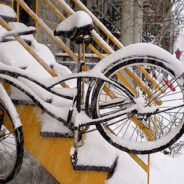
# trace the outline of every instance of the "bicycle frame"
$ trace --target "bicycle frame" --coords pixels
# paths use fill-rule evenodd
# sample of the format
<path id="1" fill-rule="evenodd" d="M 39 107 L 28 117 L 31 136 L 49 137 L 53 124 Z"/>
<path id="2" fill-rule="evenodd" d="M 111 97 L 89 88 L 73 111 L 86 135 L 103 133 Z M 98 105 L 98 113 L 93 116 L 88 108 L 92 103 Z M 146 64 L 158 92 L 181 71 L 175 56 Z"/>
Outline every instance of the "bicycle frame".
<path id="1" fill-rule="evenodd" d="M 155 134 L 160 132 L 158 126 L 160 122 L 161 126 L 165 123 L 164 118 L 157 122 L 156 115 L 165 112 L 184 107 L 183 94 L 184 81 L 180 84 L 180 79 L 183 74 L 184 65 L 169 54 L 159 47 L 143 43 L 141 44 L 136 44 L 123 48 L 100 61 L 94 68 L 86 72 L 82 72 L 82 66 L 84 63 L 80 61 L 80 52 L 78 56 L 77 72 L 66 76 L 59 76 L 44 80 L 38 80 L 26 72 L 25 68 L 20 68 L 6 65 L 0 62 L 0 80 L 13 86 L 25 93 L 28 97 L 46 113 L 57 120 L 70 129 L 74 136 L 74 149 L 71 149 L 70 156 L 73 165 L 77 164 L 77 150 L 79 146 L 82 134 L 98 130 L 102 137 L 113 146 L 123 151 L 131 153 L 146 154 L 156 152 L 164 149 L 173 144 L 184 132 L 184 124 L 183 115 L 175 116 L 181 121 L 176 121 L 174 125 L 180 125 L 162 133 L 160 137 Z M 0 83 L 0 105 L 3 106 L 2 110 L 7 110 L 12 118 L 12 123 L 15 128 L 15 133 L 20 141 L 23 150 L 23 139 L 22 130 L 22 125 L 14 105 L 2 85 Z M 182 96 L 180 105 L 161 107 L 164 100 L 159 99 L 160 94 L 162 95 L 175 81 L 178 85 Z M 76 88 L 71 95 L 64 92 L 63 88 L 55 89 L 58 84 L 71 80 L 76 79 Z M 13 31 L 7 33 L 0 37 L 0 42 L 13 41 L 5 38 L 8 36 L 20 35 L 33 33 L 35 30 L 31 28 L 27 30 L 19 32 Z M 88 87 L 85 104 L 82 104 L 82 79 L 93 79 Z M 162 74 L 166 70 L 169 77 L 173 77 L 169 84 L 160 85 L 159 75 L 155 75 L 156 71 Z M 52 104 L 52 97 L 67 99 L 63 104 L 59 105 Z M 166 120 L 166 124 L 164 128 L 174 124 L 174 120 Z M 49 69 L 56 69 L 58 72 L 59 65 L 51 64 Z M 88 129 L 91 125 L 96 125 L 96 129 Z M 127 130 L 131 133 L 129 137 L 125 137 Z M 49 99 L 44 98 L 44 93 L 48 94 Z M 111 98 L 104 97 L 105 93 Z M 136 139 L 132 139 L 133 135 L 136 135 Z M 18 76 L 25 80 L 19 80 Z M 172 113 L 180 113 L 179 110 Z M 114 95 L 110 94 L 112 89 Z M 172 115 L 168 113 L 169 119 Z M 125 126 L 124 133 L 121 132 Z M 83 40 L 78 40 L 81 44 Z M 106 88 L 107 83 L 110 87 Z M 28 83 L 24 83 L 27 79 Z M 136 74 L 136 68 L 138 71 Z M 175 98 L 178 98 L 177 94 Z"/>
<path id="2" fill-rule="evenodd" d="M 72 103 L 77 105 L 76 106 L 78 113 L 80 113 L 81 106 L 80 101 L 81 103 L 81 96 L 80 94 L 82 89 L 81 88 L 81 79 L 84 78 L 98 79 L 109 83 L 112 84 L 118 88 L 122 90 L 128 90 L 125 86 L 117 84 L 116 82 L 112 81 L 107 78 L 100 72 L 98 72 L 98 76 L 97 78 L 97 74 L 93 74 L 97 72 L 98 71 L 95 72 L 92 70 L 88 72 L 82 72 L 74 74 L 64 77 L 62 77 L 62 81 L 59 76 L 56 82 L 55 78 L 48 86 L 47 86 L 30 77 L 28 74 L 27 76 L 24 70 L 16 68 L 11 66 L 7 66 L 1 63 L 0 64 L 0 80 L 8 83 L 14 86 L 22 91 L 26 94 L 37 104 L 44 110 L 53 117 L 60 121 L 62 121 L 67 127 L 67 123 L 59 117 L 58 117 L 50 112 L 49 113 L 49 109 L 43 106 L 42 103 L 43 99 L 36 97 L 34 93 L 32 92 L 28 92 L 27 87 L 17 79 L 13 77 L 9 76 L 7 76 L 7 74 L 17 76 L 15 77 L 19 76 L 29 80 L 34 83 L 40 87 L 57 96 L 75 101 Z M 77 79 L 77 91 L 76 95 L 72 98 L 72 97 L 55 92 L 52 88 L 56 85 L 62 82 L 64 82 L 73 79 Z M 90 122 L 86 122 L 81 125 L 82 126 L 95 125 L 93 124 L 100 123 L 107 120 L 108 119 L 112 119 L 115 117 L 120 116 L 123 114 L 119 113 L 118 114 L 114 114 L 111 118 L 110 116 L 101 118 L 94 120 L 90 119 Z M 129 93 L 132 95 L 131 97 L 133 101 L 133 94 Z"/>
<path id="3" fill-rule="evenodd" d="M 172 65 L 174 64 L 172 59 L 168 57 L 167 61 L 162 57 L 158 58 L 156 54 L 150 54 L 155 53 L 155 51 L 159 51 L 157 47 L 154 52 L 151 51 L 151 53 L 147 52 L 148 55 L 143 54 L 146 52 L 144 51 L 150 44 L 136 44 L 120 50 L 116 53 L 114 53 L 99 62 L 93 69 L 86 72 L 81 72 L 67 76 L 62 76 L 56 77 L 52 79 L 46 83 L 37 81 L 30 76 L 23 70 L 12 66 L 8 66 L 0 62 L 0 79 L 20 89 L 28 95 L 35 103 L 39 105 L 42 109 L 53 117 L 62 122 L 67 126 L 66 119 L 68 118 L 63 119 L 62 117 L 58 117 L 55 113 L 49 111 L 49 105 L 45 105 L 45 102 L 36 95 L 35 95 L 33 91 L 29 91 L 26 86 L 16 79 L 7 75 L 7 74 L 15 76 L 19 76 L 29 80 L 43 89 L 54 95 L 65 98 L 72 101 L 74 97 L 68 96 L 68 95 L 56 92 L 51 88 L 62 82 L 73 79 L 78 79 L 78 89 L 75 100 L 77 100 L 77 104 L 78 112 L 80 112 L 81 103 L 80 105 L 81 97 L 80 98 L 81 87 L 81 78 L 88 78 L 101 80 L 114 85 L 120 89 L 129 91 L 130 97 L 132 101 L 135 96 L 130 90 L 129 88 L 124 85 L 120 85 L 112 80 L 111 80 L 104 76 L 103 71 L 116 63 L 113 62 L 120 60 L 120 62 L 126 62 L 126 60 L 136 59 L 147 59 L 152 58 L 152 59 L 167 63 L 167 65 Z M 94 120 L 89 120 L 89 122 L 82 123 L 82 126 L 87 125 L 92 125 L 106 121 L 109 117 L 105 117 Z M 183 72 L 182 64 L 181 66 L 176 68 L 175 76 L 180 76 Z M 130 49 L 134 51 L 132 56 L 132 53 L 129 55 L 125 53 L 130 53 Z M 113 119 L 117 114 L 111 116 Z M 162 52 L 163 49 L 159 48 Z M 139 49 L 137 52 L 137 47 Z"/>
<path id="4" fill-rule="evenodd" d="M 96 125 L 99 132 L 106 140 L 111 139 L 106 131 L 99 128 L 104 122 L 109 122 L 107 127 L 113 125 L 113 123 L 108 121 L 119 118 L 123 121 L 129 119 L 148 139 L 150 145 L 155 142 L 154 138 L 150 133 L 148 128 L 141 120 L 142 116 L 146 120 L 151 116 L 158 113 L 165 112 L 156 109 L 153 111 L 148 110 L 146 105 L 145 107 L 145 113 L 139 111 L 138 107 L 140 107 L 136 100 L 136 90 L 120 75 L 120 83 L 109 76 L 108 74 L 109 70 L 111 75 L 115 75 L 112 73 L 115 70 L 117 74 L 120 66 L 129 70 L 125 70 L 126 74 L 136 83 L 145 94 L 151 98 L 152 102 L 156 104 L 159 109 L 159 100 L 150 89 L 146 87 L 146 83 L 137 75 L 133 75 L 132 64 L 137 65 L 143 65 L 147 63 L 152 63 L 152 64 L 162 68 L 162 64 L 176 80 L 183 74 L 184 65 L 167 52 L 159 47 L 150 44 L 142 43 L 134 44 L 119 50 L 100 61 L 93 69 L 86 72 L 81 72 L 64 76 L 60 76 L 44 80 L 38 80 L 33 77 L 24 70 L 13 66 L 8 66 L 0 62 L 0 80 L 8 83 L 19 89 L 31 98 L 33 102 L 49 115 L 62 123 L 70 129 L 74 134 L 74 148 L 77 150 L 79 138 L 82 133 L 90 132 L 97 129 L 88 130 L 88 127 L 92 125 Z M 100 91 L 105 83 L 109 83 L 125 93 L 125 98 L 127 98 L 129 104 L 127 106 L 126 99 L 124 102 L 117 98 L 116 106 L 122 107 L 121 104 L 126 105 L 121 108 L 110 113 L 103 114 L 100 118 L 97 113 L 98 109 L 95 109 L 98 98 L 98 94 L 90 99 L 90 96 L 93 95 L 93 91 L 100 83 Z M 43 99 L 43 95 L 39 96 L 37 93 L 37 88 L 42 90 L 50 95 L 69 100 L 69 103 L 64 107 L 54 105 Z M 59 91 L 54 89 L 55 86 L 61 83 L 73 79 L 77 79 L 77 90 L 71 95 L 63 93 L 62 89 Z M 86 102 L 92 99 L 96 102 L 92 104 L 92 101 L 85 103 L 85 109 L 81 109 L 81 91 L 82 91 L 81 84 L 82 78 L 88 78 L 93 79 L 87 90 L 86 98 Z M 138 146 L 135 151 L 133 147 L 127 148 L 127 143 L 125 139 L 125 146 L 124 146 L 111 142 L 113 146 L 117 147 L 118 149 L 133 153 L 139 153 L 143 154 L 157 151 L 157 144 L 155 149 L 147 150 L 143 150 Z M 157 81 L 152 80 L 152 77 L 143 67 L 138 69 L 151 81 L 155 88 L 162 94 L 163 90 Z M 30 86 L 25 84 L 16 78 L 20 76 L 32 82 Z M 173 143 L 175 139 L 174 137 L 170 142 L 162 147 L 162 140 L 158 146 L 160 150 Z M 115 136 L 110 128 L 109 133 L 112 133 L 112 139 L 116 140 Z M 180 133 L 175 136 L 180 136 L 182 131 L 182 127 Z M 89 113 L 91 109 L 96 112 Z M 107 106 L 104 108 L 108 109 L 111 106 Z M 113 100 L 107 103 L 112 104 Z M 83 132 L 82 127 L 86 127 Z M 114 122 L 119 122 L 116 119 Z M 129 67 L 126 68 L 127 63 Z M 74 158 L 76 153 L 74 152 Z M 175 106 L 171 108 L 177 107 Z"/>

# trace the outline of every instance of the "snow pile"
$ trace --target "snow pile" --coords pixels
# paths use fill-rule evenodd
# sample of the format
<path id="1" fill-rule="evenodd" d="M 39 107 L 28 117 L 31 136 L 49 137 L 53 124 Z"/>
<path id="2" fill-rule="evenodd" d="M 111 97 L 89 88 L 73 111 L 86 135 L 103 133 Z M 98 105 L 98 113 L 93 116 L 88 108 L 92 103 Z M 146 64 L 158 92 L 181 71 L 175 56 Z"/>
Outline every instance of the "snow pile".
<path id="1" fill-rule="evenodd" d="M 39 117 L 39 118 L 41 122 L 41 132 L 44 133 L 53 133 L 59 135 L 72 135 L 72 132 L 65 126 L 60 122 L 48 115 L 49 114 L 43 113 L 45 114 L 41 114 Z"/>
<path id="2" fill-rule="evenodd" d="M 0 16 L 10 17 L 15 18 L 17 17 L 15 11 L 10 7 L 6 5 L 2 4 L 0 4 Z"/>
<path id="3" fill-rule="evenodd" d="M 8 25 L 10 28 L 11 29 L 14 31 L 18 31 L 31 30 L 36 29 L 32 26 L 27 27 L 25 24 L 18 22 L 9 22 Z M 30 40 L 32 42 L 36 41 L 33 35 L 31 34 L 27 35 L 22 35 L 21 38 L 24 39 Z M 11 37 L 12 39 L 14 38 L 12 37 Z"/>
<path id="4" fill-rule="evenodd" d="M 111 167 L 112 165 L 115 161 L 118 156 L 117 151 L 117 150 L 104 140 L 100 134 L 96 131 L 85 135 L 84 140 L 84 145 L 78 148 L 78 160 L 77 165 L 88 166 L 98 166 Z M 95 127 L 90 127 L 93 128 Z"/>
<path id="5" fill-rule="evenodd" d="M 126 153 L 124 152 L 117 151 L 118 153 L 118 161 L 117 166 L 113 175 L 113 176 L 106 181 L 105 180 L 105 184 L 147 184 L 147 175 L 145 171 Z M 150 182 L 150 184 L 156 184 L 154 183 Z M 157 184 L 162 184 L 160 183 L 156 182 L 158 183 Z M 146 155 L 145 157 L 147 157 Z"/>
<path id="6" fill-rule="evenodd" d="M 52 76 L 34 59 L 32 55 L 27 52 L 23 47 L 23 46 L 16 41 L 15 40 L 14 37 L 8 37 L 14 41 L 4 42 L 0 43 L 0 59 L 1 63 L 3 63 L 7 65 L 14 66 L 19 68 L 23 68 L 22 72 L 25 73 L 34 79 L 46 85 L 47 81 L 51 80 Z M 60 109 L 60 113 L 62 117 L 68 116 L 65 111 L 61 112 L 63 105 L 67 112 L 66 106 L 71 104 L 71 101 L 51 94 L 37 85 L 30 81 L 19 76 L 18 80 L 28 87 L 33 91 L 34 88 L 34 93 L 38 99 L 38 97 L 45 101 L 49 100 L 51 102 L 50 106 L 51 111 L 56 112 L 57 107 L 61 107 Z M 55 66 L 59 64 L 57 64 L 54 56 L 47 46 L 41 44 L 36 41 L 33 35 L 23 35 L 22 38 L 30 41 L 32 49 L 49 65 Z M 21 100 L 25 101 L 30 102 L 30 99 L 23 93 L 15 87 L 11 87 L 11 98 L 18 100 Z M 27 26 L 21 23 L 9 23 L 10 28 L 14 31 L 21 31 L 27 28 Z M 45 128 L 48 124 L 48 120 L 52 121 L 52 125 L 58 132 L 58 122 L 54 119 L 50 117 L 44 118 L 44 114 L 41 120 L 45 119 L 45 126 L 43 121 L 42 124 Z M 62 66 L 57 70 L 61 69 L 57 73 L 66 74 L 71 73 L 68 68 Z M 61 86 L 57 85 L 54 90 L 58 92 L 63 88 Z M 3 34 L 7 32 L 4 28 L 0 27 L 0 34 Z M 72 83 L 70 83 L 71 88 L 76 86 Z M 49 125 L 49 129 L 53 130 Z M 67 93 L 67 90 L 64 91 Z M 46 103 L 42 103 L 46 105 Z M 54 109 L 54 105 L 56 108 Z"/>
<path id="7" fill-rule="evenodd" d="M 93 22 L 91 18 L 88 14 L 83 11 L 78 11 L 76 12 L 66 19 L 59 24 L 56 29 L 56 32 L 67 31 L 72 31 L 75 27 L 77 28 L 84 27 L 88 25 L 93 25 Z"/>
<path id="8" fill-rule="evenodd" d="M 152 155 L 151 154 L 150 165 L 151 163 L 150 172 L 150 184 L 156 184 L 154 183 L 160 184 L 164 183 L 171 184 L 183 184 L 184 182 L 183 172 L 184 164 L 184 156 L 182 155 L 178 155 L 180 156 L 172 157 L 161 153 L 157 153 Z"/>
<path id="9" fill-rule="evenodd" d="M 184 164 L 184 159 L 183 155 L 180 155 L 176 157 L 172 157 L 159 152 L 160 153 L 151 154 L 150 157 L 150 184 L 161 184 L 165 183 L 170 184 L 182 184 L 184 183 L 183 170 Z M 122 152 L 121 154 L 119 151 L 118 162 L 114 175 L 104 183 L 107 184 L 124 184 L 128 183 L 143 184 L 147 184 L 147 178 L 148 176 L 144 170 L 132 159 L 130 157 L 128 154 Z M 147 157 L 145 154 L 145 158 L 147 159 Z"/>
<path id="10" fill-rule="evenodd" d="M 6 42 L 0 43 L 0 61 L 8 65 L 15 66 L 21 68 L 27 68 L 26 70 L 32 77 L 37 79 L 47 77 L 47 78 L 52 76 L 33 58 L 33 56 L 26 51 L 23 46 L 16 41 L 9 41 L 11 42 Z M 25 35 L 21 37 L 24 39 L 30 40 L 33 45 L 37 45 L 38 44 L 38 47 L 42 47 L 40 49 L 40 53 L 37 51 L 37 52 L 42 59 L 42 57 L 49 58 L 45 61 L 52 63 L 56 62 L 54 59 L 50 60 L 50 58 L 55 57 L 53 55 L 50 50 L 48 53 L 48 48 L 44 45 L 38 43 L 36 41 L 33 35 Z M 28 27 L 21 23 L 9 23 L 10 28 L 13 30 L 17 31 L 27 28 L 25 27 Z M 5 28 L 0 27 L 0 33 L 2 33 L 6 32 Z M 37 50 L 34 46 L 35 49 L 33 50 Z"/>

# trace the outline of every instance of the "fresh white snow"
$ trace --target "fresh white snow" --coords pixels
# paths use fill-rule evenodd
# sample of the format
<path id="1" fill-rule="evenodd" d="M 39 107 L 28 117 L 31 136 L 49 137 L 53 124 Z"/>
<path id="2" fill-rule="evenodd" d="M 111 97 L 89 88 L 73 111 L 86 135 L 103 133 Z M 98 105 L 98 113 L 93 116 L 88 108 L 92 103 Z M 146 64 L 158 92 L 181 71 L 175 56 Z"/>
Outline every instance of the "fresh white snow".
<path id="1" fill-rule="evenodd" d="M 62 31 L 69 31 L 73 30 L 76 26 L 76 28 L 84 27 L 84 26 L 93 24 L 93 22 L 91 18 L 88 14 L 83 11 L 78 11 L 76 12 L 68 17 L 68 18 L 61 22 L 56 28 L 56 30 L 57 32 Z"/>
<path id="2" fill-rule="evenodd" d="M 105 142 L 105 140 L 100 136 L 98 132 L 94 132 L 86 135 L 84 146 L 79 148 L 79 164 L 87 165 L 91 164 L 108 166 L 111 165 L 118 155 L 118 163 L 114 175 L 104 183 L 109 184 L 147 184 L 147 175 L 141 167 L 126 153 L 118 150 Z M 184 164 L 184 158 L 183 154 L 173 157 L 164 155 L 162 153 L 151 154 L 150 167 L 150 184 L 161 184 L 165 183 L 170 184 L 183 184 L 184 182 L 183 172 Z M 37 63 L 31 55 L 24 51 L 23 47 L 18 42 L 12 41 L 14 42 L 0 43 L 0 61 L 5 64 L 16 67 L 28 67 L 24 72 L 28 73 L 32 77 L 42 81 L 49 81 L 51 76 Z M 101 71 L 115 60 L 128 57 L 132 55 L 136 57 L 147 55 L 147 56 L 151 55 L 168 62 L 166 65 L 174 67 L 176 75 L 180 75 L 184 69 L 183 63 L 177 60 L 172 55 L 160 48 L 151 44 L 135 44 L 124 48 L 104 59 L 97 65 L 93 71 L 97 70 L 96 75 L 101 74 Z M 63 99 L 59 99 L 51 95 L 37 87 L 32 83 L 24 79 L 20 78 L 17 84 L 31 92 L 35 98 L 39 100 L 42 105 L 50 109 L 53 114 L 60 114 L 62 118 L 66 118 L 70 104 L 66 105 L 67 101 Z M 61 76 L 71 74 L 71 72 L 63 66 L 58 67 L 50 50 L 44 45 L 37 43 L 33 36 L 34 35 L 21 36 L 32 41 L 32 46 L 37 53 L 50 65 L 53 65 L 53 67 Z M 44 113 L 45 114 L 40 115 L 40 120 L 45 123 L 41 130 L 45 131 L 50 130 L 51 132 L 55 132 L 55 130 L 67 132 L 70 131 L 65 127 L 59 126 L 59 123 L 54 119 Z M 2 13 L 9 16 L 15 14 L 2 5 L 0 5 L 0 14 Z M 26 26 L 19 23 L 10 23 L 11 28 L 15 30 L 21 29 Z M 50 97 L 53 101 L 51 105 L 43 101 Z M 0 27 L 0 34 L 3 34 L 7 31 Z M 77 118 L 85 118 L 80 114 L 76 114 Z M 147 160 L 147 156 L 141 156 L 142 160 Z M 71 95 L 75 95 L 76 89 L 72 90 Z M 14 97 L 16 97 L 17 91 L 11 90 L 14 91 Z M 12 110 L 14 114 L 16 119 L 17 115 L 14 110 Z M 11 77 L 7 77 L 7 79 L 14 81 Z M 94 74 L 88 73 L 89 76 L 95 76 Z M 4 101 L 7 98 L 2 96 Z M 20 122 L 15 125 L 20 126 Z M 56 91 L 61 90 L 58 87 Z M 0 77 L 4 77 L 4 75 L 0 75 Z M 105 76 L 101 75 L 102 79 Z M 65 0 L 58 0 L 63 2 Z M 6 101 L 4 102 L 8 103 L 10 102 Z M 79 121 L 75 122 L 79 124 Z"/>
<path id="3" fill-rule="evenodd" d="M 157 46 L 150 43 L 135 43 L 137 44 L 132 44 L 119 50 L 116 52 L 105 58 L 94 67 L 94 70 L 98 70 L 101 71 L 114 62 L 119 60 L 120 59 L 128 60 L 130 56 L 131 57 L 134 58 L 138 58 L 142 56 L 151 56 L 164 61 L 164 64 L 170 68 L 173 68 L 176 75 L 177 76 L 181 75 L 183 73 L 184 69 L 184 63 L 181 62 L 176 59 L 175 56 L 174 56 L 167 51 Z"/>
<path id="4" fill-rule="evenodd" d="M 6 5 L 2 4 L 0 4 L 0 15 L 8 17 L 11 17 L 16 18 L 17 16 L 14 10 L 10 7 Z"/>
<path id="5" fill-rule="evenodd" d="M 93 166 L 98 166 L 111 167 L 118 156 L 118 153 L 116 149 L 107 143 L 97 131 L 90 133 L 85 135 L 84 140 L 84 145 L 78 148 L 78 160 L 77 165 L 82 165 L 86 166 L 90 165 Z M 95 128 L 94 126 L 92 127 L 89 128 L 91 129 Z"/>

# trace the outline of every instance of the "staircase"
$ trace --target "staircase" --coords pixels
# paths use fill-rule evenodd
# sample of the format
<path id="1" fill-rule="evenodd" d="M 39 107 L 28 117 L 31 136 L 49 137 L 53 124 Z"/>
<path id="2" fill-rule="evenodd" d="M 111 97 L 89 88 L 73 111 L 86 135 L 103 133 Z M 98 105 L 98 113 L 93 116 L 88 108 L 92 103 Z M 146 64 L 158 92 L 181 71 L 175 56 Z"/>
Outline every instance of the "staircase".
<path id="1" fill-rule="evenodd" d="M 59 137 L 46 137 L 42 134 L 43 137 L 40 136 L 40 132 L 41 128 L 40 123 L 37 117 L 34 112 L 36 111 L 37 107 L 33 105 L 17 105 L 17 110 L 20 116 L 21 120 L 23 124 L 23 129 L 25 140 L 25 147 L 47 170 L 58 182 L 66 184 L 102 184 L 112 174 L 117 163 L 118 158 L 115 153 L 111 157 L 111 150 L 106 152 L 109 157 L 108 163 L 98 165 L 97 162 L 105 156 L 101 154 L 99 149 L 98 159 L 94 152 L 90 155 L 85 147 L 95 150 L 94 143 L 90 143 L 90 135 L 83 138 L 87 141 L 83 146 L 79 148 L 78 153 L 78 164 L 73 167 L 70 161 L 70 150 L 73 145 L 73 141 L 72 137 L 67 137 L 63 138 Z M 77 61 L 77 57 L 73 51 L 58 37 L 54 37 L 51 29 L 39 18 L 37 14 L 38 10 L 34 13 L 30 8 L 24 1 L 20 0 L 15 0 L 35 21 L 46 33 L 48 35 L 71 57 L 73 61 Z M 116 48 L 122 48 L 123 46 L 91 12 L 78 0 L 73 0 L 74 3 L 81 9 L 87 12 L 93 19 L 97 26 L 103 31 L 107 38 L 107 40 L 111 40 L 114 44 Z M 105 41 L 95 32 L 94 40 L 101 48 L 105 53 L 110 54 L 115 51 L 109 46 L 109 44 Z M 52 76 L 57 76 L 49 68 L 42 58 L 39 58 L 23 41 L 18 39 L 18 40 L 26 49 Z M 149 166 L 144 163 L 137 155 L 129 154 L 143 169 L 147 173 L 149 173 Z M 60 7 L 61 6 L 67 14 L 72 14 L 74 11 L 65 1 L 57 0 L 56 1 Z M 65 19 L 65 16 L 48 0 L 43 0 L 61 19 Z M 98 49 L 94 46 L 90 44 L 89 47 L 101 60 L 104 57 Z M 9 2 L 10 6 L 10 1 L 2 0 L 4 1 L 0 1 L 2 4 Z M 89 68 L 85 65 L 84 70 L 86 70 Z M 7 21 L 6 17 L 1 17 Z M 8 27 L 5 28 L 8 30 Z M 103 146 L 100 148 L 103 149 Z"/>
<path id="2" fill-rule="evenodd" d="M 89 170 L 81 171 L 76 171 L 74 170 L 70 161 L 70 150 L 73 145 L 73 138 L 60 138 L 50 137 L 46 138 L 40 136 L 40 123 L 37 118 L 35 114 L 35 110 L 36 106 L 17 105 L 17 109 L 19 113 L 21 120 L 23 124 L 23 129 L 25 140 L 25 146 L 28 151 L 45 167 L 50 174 L 56 178 L 59 183 L 70 184 L 102 184 L 108 177 L 108 172 L 88 171 Z"/>

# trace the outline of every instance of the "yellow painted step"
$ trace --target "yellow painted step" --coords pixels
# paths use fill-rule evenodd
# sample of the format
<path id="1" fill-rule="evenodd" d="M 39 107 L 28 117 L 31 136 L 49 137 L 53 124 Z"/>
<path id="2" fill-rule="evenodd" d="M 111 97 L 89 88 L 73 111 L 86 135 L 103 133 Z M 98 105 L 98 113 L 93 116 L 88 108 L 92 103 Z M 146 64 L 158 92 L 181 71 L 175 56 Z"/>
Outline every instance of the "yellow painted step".
<path id="1" fill-rule="evenodd" d="M 34 112 L 37 107 L 35 106 L 21 105 L 17 105 L 17 110 L 20 116 L 23 126 L 23 130 L 25 142 L 25 146 L 28 151 L 47 169 L 49 173 L 55 177 L 57 181 L 63 184 L 103 184 L 105 179 L 106 180 L 108 176 L 108 172 L 86 171 L 74 171 L 72 166 L 70 162 L 70 149 L 73 145 L 73 139 L 65 138 L 44 138 L 40 137 L 40 123 L 37 118 Z"/>

